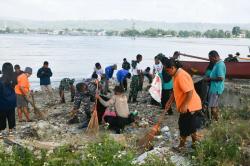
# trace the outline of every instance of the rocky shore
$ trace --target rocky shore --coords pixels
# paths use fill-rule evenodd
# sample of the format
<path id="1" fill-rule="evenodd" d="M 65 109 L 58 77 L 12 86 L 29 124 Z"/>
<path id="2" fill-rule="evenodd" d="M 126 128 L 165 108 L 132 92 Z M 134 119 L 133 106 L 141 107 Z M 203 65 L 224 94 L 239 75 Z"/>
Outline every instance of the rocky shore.
<path id="1" fill-rule="evenodd" d="M 38 108 L 43 111 L 46 112 L 47 118 L 46 120 L 38 120 L 33 116 L 33 122 L 17 122 L 15 134 L 15 137 L 10 139 L 3 139 L 2 145 L 7 151 L 11 151 L 13 143 L 29 149 L 38 155 L 41 153 L 41 149 L 45 149 L 52 153 L 55 148 L 66 145 L 72 146 L 76 149 L 83 149 L 88 142 L 93 141 L 94 138 L 87 136 L 84 129 L 78 129 L 79 123 L 70 125 L 67 123 L 70 118 L 69 113 L 73 105 L 70 101 L 70 96 L 69 92 L 66 92 L 66 104 L 59 104 L 59 100 L 58 90 L 55 88 L 54 93 L 58 100 L 52 103 L 46 104 L 42 99 L 42 95 L 39 91 L 34 93 L 35 98 Z M 107 134 L 119 142 L 127 146 L 134 146 L 137 139 L 142 137 L 150 128 L 153 124 L 155 124 L 162 110 L 158 106 L 150 105 L 150 96 L 147 90 L 144 90 L 139 93 L 138 103 L 130 103 L 129 106 L 130 111 L 138 111 L 139 120 L 131 125 L 126 127 L 123 133 L 119 135 L 115 134 L 111 131 L 107 131 L 104 126 L 100 126 L 100 136 L 103 134 Z M 173 115 L 165 115 L 161 134 L 156 137 L 154 144 L 154 151 L 149 153 L 160 154 L 168 154 L 170 157 L 172 162 L 178 165 L 184 164 L 185 165 L 189 164 L 189 160 L 182 155 L 171 150 L 172 147 L 178 144 L 178 114 L 175 110 Z M 249 107 L 250 101 L 250 81 L 246 80 L 228 80 L 225 85 L 225 92 L 222 97 L 221 105 L 225 107 L 242 108 Z M 143 162 L 144 157 L 148 155 L 146 152 L 136 160 L 138 163 Z M 84 114 L 82 114 L 80 121 L 84 118 Z M 32 111 L 30 108 L 31 115 L 33 115 Z M 206 133 L 206 129 L 202 132 Z M 140 154 L 138 150 L 138 157 Z"/>

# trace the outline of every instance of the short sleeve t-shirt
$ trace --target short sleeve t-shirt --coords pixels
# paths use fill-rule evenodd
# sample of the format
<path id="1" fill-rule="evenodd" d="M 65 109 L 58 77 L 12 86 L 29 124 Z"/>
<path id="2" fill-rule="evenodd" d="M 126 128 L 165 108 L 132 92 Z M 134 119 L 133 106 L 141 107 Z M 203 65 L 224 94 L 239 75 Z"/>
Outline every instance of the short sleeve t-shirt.
<path id="1" fill-rule="evenodd" d="M 222 77 L 223 79 L 223 81 L 211 81 L 209 92 L 211 94 L 222 94 L 224 90 L 224 83 L 226 72 L 226 68 L 225 63 L 221 60 L 218 62 L 217 62 L 213 68 L 213 69 L 210 74 L 210 78 L 215 78 Z"/>
<path id="2" fill-rule="evenodd" d="M 26 95 L 30 90 L 30 84 L 27 76 L 23 73 L 23 75 L 22 73 L 19 77 L 18 75 L 17 81 L 17 85 L 15 87 L 15 93 L 20 95 L 24 95 L 23 94 L 21 90 L 20 87 L 24 87 L 24 91 Z"/>
<path id="3" fill-rule="evenodd" d="M 190 92 L 188 91 L 193 91 L 191 100 L 188 105 L 188 109 L 191 113 L 192 112 L 198 111 L 202 109 L 201 100 L 196 91 L 195 90 L 193 81 L 191 77 L 187 72 L 180 68 L 180 69 L 177 70 L 177 72 L 173 78 L 173 85 L 174 95 L 176 103 L 177 110 L 179 111 L 180 107 L 183 102 L 185 97 L 185 93 Z"/>
<path id="4" fill-rule="evenodd" d="M 126 79 L 126 77 L 128 74 L 129 73 L 128 70 L 122 69 L 118 71 L 116 75 L 117 79 L 118 82 L 121 83 Z"/>
<path id="5" fill-rule="evenodd" d="M 156 72 L 153 74 L 157 73 L 161 73 L 163 68 L 163 66 L 160 62 L 159 64 L 155 64 L 153 67 L 153 70 Z"/>
<path id="6" fill-rule="evenodd" d="M 141 63 L 137 63 L 136 67 L 134 68 L 132 68 L 132 75 L 139 75 L 138 70 L 141 71 L 142 71 L 142 68 Z"/>

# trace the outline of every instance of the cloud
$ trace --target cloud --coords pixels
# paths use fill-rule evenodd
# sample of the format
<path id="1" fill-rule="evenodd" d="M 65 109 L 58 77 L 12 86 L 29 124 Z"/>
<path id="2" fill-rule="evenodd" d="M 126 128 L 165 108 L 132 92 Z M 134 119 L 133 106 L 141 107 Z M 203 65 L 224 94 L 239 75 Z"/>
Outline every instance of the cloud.
<path id="1" fill-rule="evenodd" d="M 181 22 L 202 22 L 225 23 L 249 23 L 250 10 L 248 8 L 250 5 L 250 1 L 246 0 L 191 0 L 174 0 L 176 1 L 168 0 L 0 0 L 0 18 L 18 18 L 36 20 L 81 20 L 104 19 L 132 19 L 152 21 Z"/>

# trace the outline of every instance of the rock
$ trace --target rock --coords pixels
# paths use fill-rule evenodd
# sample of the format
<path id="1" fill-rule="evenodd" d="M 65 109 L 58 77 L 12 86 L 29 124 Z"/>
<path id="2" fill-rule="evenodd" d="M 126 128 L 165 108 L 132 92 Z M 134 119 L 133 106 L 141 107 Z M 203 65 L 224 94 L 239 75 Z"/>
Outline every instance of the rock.
<path id="1" fill-rule="evenodd" d="M 161 131 L 163 136 L 165 140 L 169 140 L 171 138 L 171 134 L 168 126 L 166 126 L 162 128 Z"/>
<path id="2" fill-rule="evenodd" d="M 36 130 L 30 126 L 26 126 L 24 129 L 23 127 L 19 133 L 19 135 L 21 139 L 32 138 L 39 138 L 39 136 L 37 132 L 37 130 Z"/>
<path id="3" fill-rule="evenodd" d="M 155 156 L 158 157 L 163 160 L 164 158 L 169 157 L 171 162 L 177 166 L 189 166 L 191 165 L 190 161 L 186 158 L 177 154 L 175 154 L 169 149 L 171 148 L 165 147 L 158 147 L 150 151 L 144 153 L 134 160 L 133 163 L 133 164 L 137 165 L 136 164 L 140 165 L 145 164 L 147 158 L 151 156 Z"/>
<path id="4" fill-rule="evenodd" d="M 175 164 L 177 166 L 191 166 L 191 164 L 189 160 L 188 159 L 181 156 L 177 154 L 174 154 L 174 155 L 170 157 L 171 162 Z"/>
<path id="5" fill-rule="evenodd" d="M 166 126 L 162 128 L 161 131 L 161 132 L 165 133 L 163 132 L 169 132 L 169 128 L 170 127 Z"/>

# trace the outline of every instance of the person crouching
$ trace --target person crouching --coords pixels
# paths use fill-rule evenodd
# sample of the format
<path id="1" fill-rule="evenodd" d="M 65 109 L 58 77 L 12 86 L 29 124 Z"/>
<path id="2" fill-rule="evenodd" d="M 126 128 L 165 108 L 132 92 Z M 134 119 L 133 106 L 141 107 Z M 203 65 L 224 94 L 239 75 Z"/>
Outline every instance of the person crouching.
<path id="1" fill-rule="evenodd" d="M 175 59 L 166 59 L 163 63 L 164 66 L 167 73 L 173 77 L 173 90 L 176 103 L 177 110 L 180 114 L 178 124 L 179 124 L 180 136 L 180 143 L 178 147 L 178 149 L 184 147 L 187 137 L 191 135 L 192 139 L 192 147 L 194 147 L 195 143 L 198 139 L 197 128 L 198 130 L 201 126 L 201 122 L 199 118 L 200 114 L 200 111 L 202 108 L 201 100 L 195 90 L 193 81 L 190 75 L 179 66 L 181 66 L 179 62 L 174 60 Z"/>
<path id="2" fill-rule="evenodd" d="M 73 108 L 70 112 L 73 118 L 70 121 L 69 119 L 69 123 L 74 123 L 71 121 L 75 121 L 73 120 L 78 119 L 77 116 L 77 112 L 79 111 L 81 104 L 82 102 L 83 104 L 82 109 L 83 111 L 81 112 L 85 112 L 86 116 L 86 120 L 83 123 L 79 128 L 85 128 L 87 127 L 91 117 L 91 112 L 90 108 L 91 100 L 90 101 L 91 96 L 90 92 L 89 92 L 87 84 L 83 83 L 80 83 L 76 84 L 76 94 L 74 100 L 74 104 Z"/>
<path id="3" fill-rule="evenodd" d="M 109 107 L 114 106 L 114 111 L 115 109 L 116 116 L 108 116 L 108 115 L 104 117 L 104 121 L 109 124 L 109 128 L 113 130 L 118 134 L 120 134 L 121 130 L 123 130 L 125 126 L 133 122 L 134 121 L 133 114 L 130 114 L 128 105 L 128 101 L 123 88 L 119 86 L 114 87 L 114 91 L 115 95 L 111 97 L 111 99 L 107 101 L 104 101 L 97 93 L 96 97 L 104 106 Z"/>

